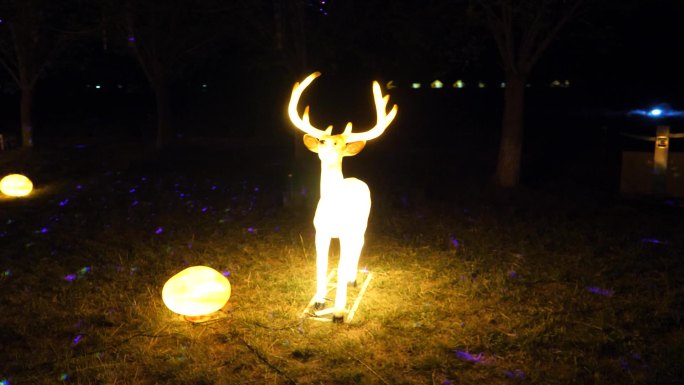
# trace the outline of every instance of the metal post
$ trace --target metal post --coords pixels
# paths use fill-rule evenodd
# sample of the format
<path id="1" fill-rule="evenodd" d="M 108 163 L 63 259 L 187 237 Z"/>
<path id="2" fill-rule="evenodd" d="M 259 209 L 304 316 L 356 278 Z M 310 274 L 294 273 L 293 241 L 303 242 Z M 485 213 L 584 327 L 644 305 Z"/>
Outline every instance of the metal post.
<path id="1" fill-rule="evenodd" d="M 669 146 L 669 140 L 670 126 L 657 126 L 656 131 L 653 167 L 653 191 L 655 195 L 665 195 L 666 191 L 666 182 Z"/>

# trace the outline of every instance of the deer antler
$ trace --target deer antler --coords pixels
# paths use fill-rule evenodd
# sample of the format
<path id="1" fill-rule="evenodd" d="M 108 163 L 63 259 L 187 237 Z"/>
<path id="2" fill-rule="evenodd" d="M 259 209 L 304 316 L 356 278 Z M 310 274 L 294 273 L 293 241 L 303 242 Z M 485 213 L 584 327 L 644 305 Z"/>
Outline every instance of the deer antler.
<path id="1" fill-rule="evenodd" d="M 394 119 L 398 109 L 395 104 L 388 114 L 386 111 L 387 104 L 389 100 L 389 95 L 383 96 L 378 81 L 373 81 L 373 92 L 377 115 L 377 121 L 375 126 L 369 130 L 364 132 L 356 133 L 351 133 L 352 125 L 350 121 L 345 128 L 343 134 L 347 142 L 362 141 L 370 140 L 379 137 Z M 302 131 L 319 139 L 326 135 L 331 135 L 332 131 L 332 126 L 330 126 L 324 131 L 312 126 L 309 119 L 309 106 L 306 106 L 301 118 L 297 111 L 298 102 L 304 90 L 312 83 L 314 79 L 322 74 L 319 72 L 314 72 L 303 80 L 301 84 L 297 82 L 293 88 L 288 109 L 289 116 L 293 124 Z"/>
<path id="2" fill-rule="evenodd" d="M 389 99 L 389 95 L 383 96 L 378 81 L 373 81 L 373 92 L 377 115 L 377 121 L 375 126 L 369 130 L 364 132 L 354 133 L 351 132 L 351 122 L 348 123 L 343 134 L 346 138 L 346 142 L 362 141 L 366 141 L 374 139 L 380 136 L 390 124 L 396 116 L 398 108 L 396 104 L 395 104 L 387 115 L 386 109 Z"/>
<path id="3" fill-rule="evenodd" d="M 306 133 L 318 139 L 322 139 L 323 135 L 330 135 L 332 131 L 332 126 L 329 126 L 326 131 L 321 130 L 311 125 L 309 118 L 309 105 L 306 106 L 302 117 L 299 116 L 297 109 L 298 102 L 304 90 L 316 78 L 322 74 L 319 72 L 314 72 L 302 81 L 302 83 L 296 82 L 293 88 L 288 108 L 288 112 L 290 119 L 295 126 L 296 127 Z"/>

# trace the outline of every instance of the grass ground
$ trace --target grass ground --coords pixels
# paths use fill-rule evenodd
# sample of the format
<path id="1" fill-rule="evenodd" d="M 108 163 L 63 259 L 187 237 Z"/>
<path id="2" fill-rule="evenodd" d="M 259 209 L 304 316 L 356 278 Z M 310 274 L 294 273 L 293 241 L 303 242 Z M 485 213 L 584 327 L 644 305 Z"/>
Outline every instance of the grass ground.
<path id="1" fill-rule="evenodd" d="M 182 157 L 146 155 L 135 147 L 71 146 L 60 148 L 0 154 L 1 172 L 23 171 L 32 176 L 38 189 L 30 199 L 0 199 L 0 384 L 572 384 L 676 384 L 684 379 L 681 362 L 684 352 L 683 220 L 680 208 L 614 200 L 609 203 L 555 196 L 531 191 L 504 204 L 479 196 L 440 202 L 376 196 L 361 265 L 375 274 L 352 324 L 335 325 L 298 318 L 313 293 L 315 269 L 311 201 L 281 206 L 285 184 L 276 168 L 249 166 L 259 162 L 233 155 L 233 167 L 213 166 L 200 154 Z M 161 288 L 168 278 L 187 266 L 205 264 L 229 275 L 233 294 L 217 320 L 195 325 L 170 312 L 161 301 Z"/>

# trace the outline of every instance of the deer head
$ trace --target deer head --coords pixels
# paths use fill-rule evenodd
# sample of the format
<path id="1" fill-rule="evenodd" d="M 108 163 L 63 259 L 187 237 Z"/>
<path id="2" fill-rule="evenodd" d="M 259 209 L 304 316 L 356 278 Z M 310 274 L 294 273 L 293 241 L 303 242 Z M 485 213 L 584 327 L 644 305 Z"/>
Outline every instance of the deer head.
<path id="1" fill-rule="evenodd" d="M 314 72 L 300 83 L 295 83 L 292 92 L 288 108 L 289 117 L 294 125 L 305 133 L 304 144 L 310 151 L 318 153 L 319 157 L 324 165 L 341 165 L 342 157 L 356 155 L 364 148 L 366 141 L 379 137 L 385 130 L 396 116 L 397 106 L 393 106 L 389 113 L 385 112 L 390 95 L 383 96 L 378 81 L 373 81 L 373 92 L 377 115 L 376 125 L 367 131 L 352 133 L 352 123 L 348 122 L 343 133 L 332 135 L 332 126 L 328 126 L 326 130 L 321 130 L 311 125 L 309 118 L 309 106 L 305 107 L 303 114 L 300 118 L 297 108 L 299 100 L 303 92 L 313 81 L 316 77 L 320 76 L 320 72 Z"/>

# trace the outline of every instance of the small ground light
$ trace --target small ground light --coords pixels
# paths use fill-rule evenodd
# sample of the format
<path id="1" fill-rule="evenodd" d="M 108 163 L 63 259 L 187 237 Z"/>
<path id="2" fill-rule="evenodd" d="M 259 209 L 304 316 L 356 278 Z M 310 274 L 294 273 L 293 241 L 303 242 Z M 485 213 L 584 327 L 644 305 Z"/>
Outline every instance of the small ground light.
<path id="1" fill-rule="evenodd" d="M 653 109 L 649 111 L 648 115 L 654 117 L 658 117 L 662 115 L 663 111 L 662 109 L 658 108 L 653 108 Z"/>
<path id="2" fill-rule="evenodd" d="M 193 266 L 179 272 L 168 280 L 162 289 L 162 300 L 171 311 L 186 316 L 190 321 L 199 322 L 225 306 L 231 296 L 231 286 L 227 278 L 221 273 L 207 266 Z"/>
<path id="3" fill-rule="evenodd" d="M 33 184 L 29 178 L 23 175 L 19 174 L 9 174 L 0 180 L 0 192 L 8 196 L 17 197 L 21 197 L 26 196 L 32 192 L 33 188 Z"/>

